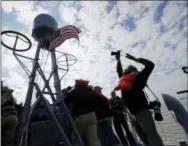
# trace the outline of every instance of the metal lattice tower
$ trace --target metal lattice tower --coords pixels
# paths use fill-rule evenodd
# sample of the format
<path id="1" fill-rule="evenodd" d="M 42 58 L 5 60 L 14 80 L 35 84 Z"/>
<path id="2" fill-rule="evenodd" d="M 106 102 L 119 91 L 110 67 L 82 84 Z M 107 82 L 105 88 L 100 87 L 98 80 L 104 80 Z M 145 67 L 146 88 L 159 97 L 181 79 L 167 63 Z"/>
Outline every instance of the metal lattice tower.
<path id="1" fill-rule="evenodd" d="M 54 33 L 58 30 L 58 26 L 56 20 L 51 16 L 47 14 L 39 14 L 34 20 L 32 35 L 33 37 L 38 43 L 34 59 L 29 57 L 23 56 L 16 52 L 26 51 L 31 48 L 31 41 L 24 35 L 18 32 L 14 31 L 5 31 L 1 33 L 1 35 L 14 36 L 7 33 L 11 33 L 15 35 L 16 39 L 13 47 L 11 47 L 2 42 L 1 41 L 2 45 L 9 49 L 13 50 L 13 54 L 19 62 L 28 75 L 29 77 L 29 84 L 26 96 L 23 113 L 22 114 L 20 124 L 18 135 L 18 146 L 24 146 L 28 145 L 28 129 L 30 122 L 31 115 L 33 110 L 31 112 L 31 104 L 34 88 L 37 92 L 36 97 L 36 102 L 41 99 L 47 109 L 57 128 L 60 132 L 62 141 L 66 146 L 70 146 L 72 145 L 69 139 L 61 125 L 62 125 L 58 120 L 58 119 L 51 109 L 49 102 L 45 99 L 46 94 L 50 95 L 52 102 L 54 108 L 56 108 L 57 100 L 60 101 L 61 107 L 65 115 L 65 118 L 71 123 L 73 131 L 76 133 L 76 137 L 78 142 L 80 146 L 84 144 L 83 143 L 79 135 L 72 118 L 64 102 L 62 93 L 61 92 L 61 86 L 60 82 L 62 78 L 60 79 L 58 70 L 59 68 L 57 64 L 56 52 L 55 47 L 53 50 L 49 50 L 50 43 L 50 39 L 53 33 Z M 39 63 L 39 56 L 42 48 L 46 51 L 48 51 L 51 55 L 52 70 L 49 77 L 47 78 L 44 73 Z M 33 61 L 33 66 L 31 72 L 28 73 L 27 67 L 22 63 L 18 57 L 22 57 Z M 16 48 L 18 39 L 19 39 L 30 45 L 27 49 L 21 50 Z M 36 81 L 36 73 L 39 73 L 44 82 L 44 86 L 42 90 L 40 89 L 39 85 Z M 55 89 L 55 93 L 52 92 L 52 87 L 49 82 L 52 77 L 53 77 Z M 69 66 L 67 58 L 67 54 L 59 52 L 66 57 L 67 69 L 66 71 L 68 72 L 68 66 Z"/>

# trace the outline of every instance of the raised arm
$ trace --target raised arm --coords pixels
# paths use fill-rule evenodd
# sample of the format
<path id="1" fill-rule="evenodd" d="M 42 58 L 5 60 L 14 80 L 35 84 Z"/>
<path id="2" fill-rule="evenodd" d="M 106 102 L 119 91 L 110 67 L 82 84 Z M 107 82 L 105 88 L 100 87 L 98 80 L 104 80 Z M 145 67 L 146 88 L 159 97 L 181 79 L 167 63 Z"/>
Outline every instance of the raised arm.
<path id="1" fill-rule="evenodd" d="M 146 67 L 137 75 L 136 82 L 138 82 L 140 88 L 142 88 L 142 89 L 146 86 L 147 82 L 148 79 L 150 75 L 154 68 L 155 64 L 152 62 L 148 60 L 143 58 L 139 58 L 138 61 L 138 63 L 140 63 L 144 65 Z"/>
<path id="2" fill-rule="evenodd" d="M 117 60 L 117 69 L 116 70 L 118 74 L 118 76 L 120 79 L 123 75 L 123 72 L 122 65 L 120 60 Z"/>
<path id="3" fill-rule="evenodd" d="M 139 63 L 143 64 L 145 67 L 140 73 L 137 74 L 139 75 L 137 75 L 135 80 L 136 86 L 137 87 L 142 89 L 146 86 L 148 78 L 149 78 L 149 76 L 154 68 L 155 64 L 154 66 L 154 63 L 146 59 L 142 58 L 136 58 L 133 56 L 129 54 L 126 54 L 126 58 L 127 58 L 136 62 Z"/>

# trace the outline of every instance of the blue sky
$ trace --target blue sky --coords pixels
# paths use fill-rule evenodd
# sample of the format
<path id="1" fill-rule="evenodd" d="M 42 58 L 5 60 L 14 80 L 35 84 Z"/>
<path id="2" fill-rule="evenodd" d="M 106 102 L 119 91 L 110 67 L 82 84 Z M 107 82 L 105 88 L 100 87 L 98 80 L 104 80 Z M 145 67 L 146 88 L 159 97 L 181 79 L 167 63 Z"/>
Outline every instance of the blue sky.
<path id="1" fill-rule="evenodd" d="M 186 75 L 182 73 L 181 68 L 187 64 L 187 1 L 147 1 L 143 2 L 113 1 L 100 1 L 96 2 L 84 1 L 63 1 L 65 2 L 55 1 L 2 1 L 2 30 L 15 30 L 23 33 L 29 37 L 32 41 L 33 45 L 31 51 L 24 54 L 33 57 L 34 55 L 36 44 L 31 36 L 33 18 L 41 13 L 47 13 L 53 16 L 57 21 L 60 27 L 70 24 L 79 27 L 81 30 L 79 43 L 74 40 L 75 39 L 68 40 L 56 49 L 75 55 L 78 59 L 78 62 L 73 66 L 71 66 L 70 70 L 62 81 L 62 87 L 74 84 L 74 78 L 85 78 L 89 80 L 91 84 L 102 86 L 104 94 L 109 97 L 112 90 L 118 81 L 116 70 L 116 62 L 114 58 L 110 56 L 110 51 L 115 51 L 120 49 L 137 57 L 143 57 L 152 60 L 156 65 L 148 83 L 157 95 L 161 98 L 161 93 L 168 93 L 177 97 L 176 91 L 183 90 L 187 87 Z M 27 77 L 9 50 L 2 48 L 2 57 L 3 67 L 2 77 L 6 84 L 15 89 L 14 93 L 18 100 L 19 101 L 24 101 L 27 89 L 28 81 Z M 124 58 L 122 58 L 124 68 L 130 64 L 136 65 L 140 70 L 144 67 Z M 50 65 L 48 65 L 45 70 L 50 70 Z M 11 44 L 12 40 L 6 40 Z"/>

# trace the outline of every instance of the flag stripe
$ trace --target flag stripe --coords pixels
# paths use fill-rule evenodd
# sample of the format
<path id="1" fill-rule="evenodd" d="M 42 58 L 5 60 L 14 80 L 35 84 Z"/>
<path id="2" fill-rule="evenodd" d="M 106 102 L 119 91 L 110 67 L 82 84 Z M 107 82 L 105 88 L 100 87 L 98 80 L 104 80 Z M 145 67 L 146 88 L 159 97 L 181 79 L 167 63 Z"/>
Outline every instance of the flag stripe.
<path id="1" fill-rule="evenodd" d="M 72 28 L 67 28 L 65 29 L 60 29 L 60 33 L 62 33 L 67 30 L 77 31 L 75 32 L 79 33 L 80 32 L 76 29 Z"/>
<path id="2" fill-rule="evenodd" d="M 50 50 L 52 48 L 58 47 L 57 46 L 62 43 L 66 40 L 72 37 L 73 38 L 77 38 L 78 40 L 78 36 L 74 34 L 70 35 L 69 35 L 65 37 L 59 39 L 59 41 L 55 44 L 50 46 Z"/>
<path id="3" fill-rule="evenodd" d="M 51 50 L 57 47 L 62 43 L 68 39 L 73 38 L 75 38 L 79 40 L 78 33 L 82 32 L 81 31 L 80 29 L 74 26 L 70 25 L 63 27 L 59 29 L 60 33 L 60 37 L 58 38 L 52 42 L 51 43 L 49 49 L 50 50 Z"/>
<path id="4" fill-rule="evenodd" d="M 59 41 L 65 37 L 70 35 L 73 36 L 78 36 L 78 34 L 74 32 L 70 32 L 65 34 L 59 38 L 58 39 L 58 40 L 50 45 L 51 46 L 52 46 L 56 45 Z"/>
<path id="5" fill-rule="evenodd" d="M 79 33 L 82 31 L 78 28 L 74 26 L 70 25 L 63 27 L 59 30 L 70 29 L 72 29 L 77 31 Z"/>
<path id="6" fill-rule="evenodd" d="M 78 33 L 77 32 L 77 30 L 71 29 L 67 29 L 62 31 L 60 29 L 60 36 L 64 35 L 66 32 L 72 32 L 70 31 Z M 50 43 L 53 43 L 57 41 L 58 41 L 59 37 L 57 39 Z"/>
<path id="7" fill-rule="evenodd" d="M 61 32 L 60 33 L 61 33 L 61 36 L 64 35 L 65 33 L 73 31 L 72 32 L 76 32 L 77 34 L 78 30 L 72 29 L 72 28 L 65 30 L 63 29 L 62 31 L 60 30 Z M 60 39 L 58 38 L 51 43 L 54 43 Z M 81 32 L 79 31 L 79 32 Z"/>
<path id="8" fill-rule="evenodd" d="M 50 50 L 54 48 L 55 48 L 68 39 L 73 38 L 75 38 L 79 40 L 77 33 L 70 33 L 66 35 L 59 38 L 59 40 L 54 44 L 50 45 L 50 49 L 49 47 Z"/>
<path id="9" fill-rule="evenodd" d="M 67 31 L 63 31 L 63 32 L 60 37 L 61 37 L 69 33 L 73 33 L 73 32 L 77 34 L 78 33 L 74 30 L 65 30 Z M 58 37 L 56 40 L 52 42 L 52 44 L 56 43 L 59 39 Z"/>

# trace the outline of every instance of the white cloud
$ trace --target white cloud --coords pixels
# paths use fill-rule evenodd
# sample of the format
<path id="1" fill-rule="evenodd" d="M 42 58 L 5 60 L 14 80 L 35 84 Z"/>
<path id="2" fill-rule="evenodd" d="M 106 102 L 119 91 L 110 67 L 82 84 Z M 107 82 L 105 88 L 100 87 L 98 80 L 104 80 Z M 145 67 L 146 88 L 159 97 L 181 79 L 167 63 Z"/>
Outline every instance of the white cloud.
<path id="1" fill-rule="evenodd" d="M 50 12 L 45 8 L 39 5 L 35 5 L 35 2 L 33 1 L 3 1 L 2 3 L 2 7 L 4 11 L 8 13 L 12 12 L 16 14 L 17 18 L 17 21 L 27 26 L 27 28 L 31 29 L 33 25 L 33 21 L 36 16 L 41 13 L 45 13 L 49 14 Z"/>
<path id="2" fill-rule="evenodd" d="M 183 5 L 176 5 L 178 4 L 174 1 L 169 3 L 168 4 L 164 10 L 162 20 L 163 25 L 167 28 L 171 28 L 169 27 L 173 26 L 173 24 L 177 23 L 181 20 L 178 19 L 182 17 L 180 16 L 187 14 L 187 11 L 185 7 L 183 10 Z"/>
<path id="3" fill-rule="evenodd" d="M 135 18 L 135 19 L 139 19 L 142 16 L 147 16 L 145 15 L 149 13 L 145 12 L 148 9 L 154 8 L 156 7 L 158 2 L 152 1 L 147 1 L 144 3 L 139 2 L 131 4 L 130 2 L 126 1 L 127 2 L 123 1 L 118 1 L 117 6 L 119 10 L 120 14 L 119 21 L 117 22 L 121 22 L 127 18 L 127 16 L 131 16 Z"/>
<path id="4" fill-rule="evenodd" d="M 91 9 L 83 7 L 80 11 L 78 17 L 78 18 L 82 20 L 83 23 L 86 28 L 87 29 L 92 32 L 97 32 L 99 29 L 100 31 L 100 29 L 102 22 L 99 20 L 101 20 L 100 17 L 100 11 L 92 11 Z"/>
<path id="5" fill-rule="evenodd" d="M 62 3 L 60 3 L 66 7 L 69 7 L 74 6 L 75 2 L 76 1 L 65 1 Z"/>
<path id="6" fill-rule="evenodd" d="M 62 2 L 60 1 L 35 1 L 35 5 L 39 5 L 44 8 L 51 11 L 54 9 L 58 8 L 56 7 Z"/>
<path id="7" fill-rule="evenodd" d="M 65 7 L 62 3 L 59 8 L 60 16 L 62 20 L 69 24 L 74 24 L 76 22 L 77 18 L 77 12 L 76 8 L 70 7 Z"/>
<path id="8" fill-rule="evenodd" d="M 108 14 L 106 10 L 109 2 L 107 1 L 94 2 L 84 1 L 79 2 L 69 1 L 60 3 L 54 1 L 53 6 L 56 12 L 59 13 L 60 19 L 58 22 L 61 26 L 68 24 L 73 24 L 80 27 L 82 31 L 80 35 L 80 42 L 79 44 L 73 39 L 67 41 L 60 46 L 58 50 L 64 51 L 74 55 L 78 58 L 78 62 L 69 68 L 71 69 L 62 81 L 62 87 L 74 84 L 74 78 L 84 78 L 89 79 L 91 84 L 103 86 L 105 95 L 109 97 L 111 91 L 118 80 L 116 72 L 116 62 L 111 60 L 115 59 L 110 54 L 111 49 L 115 49 L 113 50 L 121 49 L 125 52 L 131 53 L 137 57 L 141 56 L 150 59 L 155 62 L 156 66 L 149 80 L 149 83 L 158 96 L 162 92 L 172 93 L 174 96 L 179 88 L 183 88 L 187 83 L 183 75 L 180 70 L 172 72 L 167 75 L 163 72 L 182 65 L 186 65 L 186 59 L 187 43 L 185 35 L 187 31 L 187 19 L 182 23 L 186 26 L 180 32 L 177 25 L 170 29 L 174 24 L 180 24 L 180 19 L 187 15 L 186 8 L 183 8 L 183 5 L 176 5 L 176 2 L 168 2 L 168 4 L 165 8 L 161 20 L 162 23 L 155 23 L 154 16 L 160 2 L 134 2 L 134 3 L 119 1 Z M 52 16 L 52 9 L 44 8 L 43 5 L 51 5 L 46 2 L 44 4 L 36 6 L 33 2 L 2 2 L 3 10 L 8 13 L 14 10 L 16 11 L 17 21 L 29 25 L 29 29 L 24 29 L 24 33 L 29 37 L 28 31 L 31 31 L 33 18 L 40 13 L 50 13 Z M 129 15 L 135 19 L 136 28 L 130 33 L 122 24 Z M 5 61 L 2 65 L 10 67 L 8 69 L 15 71 L 15 69 L 18 65 L 14 59 L 6 54 Z M 136 64 L 140 70 L 143 65 L 139 65 L 122 57 L 122 62 L 125 68 L 129 64 Z M 143 49 L 141 46 L 137 46 L 133 49 L 130 48 L 133 44 L 140 41 L 145 41 L 147 46 Z M 30 56 L 34 56 L 35 52 L 36 43 L 32 48 L 31 52 L 26 52 L 26 55 Z M 174 50 L 164 47 L 166 41 L 172 45 L 176 45 Z M 170 30 L 161 35 L 160 29 L 161 25 Z M 175 61 L 179 62 L 176 66 L 171 64 Z M 181 79 L 175 80 L 176 76 L 181 76 Z M 12 60 L 12 64 L 7 63 L 7 60 Z M 50 70 L 50 59 L 47 66 Z M 61 75 L 65 72 L 61 71 Z M 160 84 L 162 80 L 164 84 Z M 21 4 L 24 7 L 20 7 Z"/>

